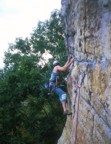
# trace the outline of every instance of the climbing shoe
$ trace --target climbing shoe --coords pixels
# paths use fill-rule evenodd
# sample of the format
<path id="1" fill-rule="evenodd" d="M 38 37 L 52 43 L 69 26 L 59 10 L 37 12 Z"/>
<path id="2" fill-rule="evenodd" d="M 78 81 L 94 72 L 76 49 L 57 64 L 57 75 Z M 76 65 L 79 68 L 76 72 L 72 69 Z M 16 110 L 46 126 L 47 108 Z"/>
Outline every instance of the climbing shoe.
<path id="1" fill-rule="evenodd" d="M 62 114 L 67 115 L 72 115 L 72 112 L 70 112 L 67 110 Z"/>

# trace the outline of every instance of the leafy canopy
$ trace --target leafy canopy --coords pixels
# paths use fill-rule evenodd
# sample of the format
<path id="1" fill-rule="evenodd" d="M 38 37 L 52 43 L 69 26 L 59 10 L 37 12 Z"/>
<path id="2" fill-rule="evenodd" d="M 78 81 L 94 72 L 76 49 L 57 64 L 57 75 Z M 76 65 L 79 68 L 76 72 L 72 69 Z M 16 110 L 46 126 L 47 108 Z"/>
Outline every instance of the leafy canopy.
<path id="1" fill-rule="evenodd" d="M 29 38 L 21 39 L 23 38 L 16 38 L 15 43 L 10 44 L 8 50 L 5 54 L 5 58 L 4 62 L 6 67 L 0 71 L 0 106 L 1 104 L 0 111 L 0 130 L 1 128 L 0 136 L 0 140 L 1 144 L 42 144 L 57 143 L 57 139 L 59 138 L 61 132 L 64 125 L 65 119 L 62 115 L 62 108 L 58 104 L 58 99 L 55 95 L 51 96 L 47 96 L 47 91 L 43 88 L 43 84 L 49 79 L 51 70 L 51 62 L 55 59 L 59 59 L 63 64 L 66 59 L 66 51 L 64 43 L 64 36 L 62 20 L 60 12 L 56 10 L 51 14 L 50 19 L 43 22 L 39 22 L 36 29 L 34 29 Z M 46 59 L 42 56 L 46 50 L 52 55 L 52 59 L 49 59 L 49 63 L 46 63 Z"/>

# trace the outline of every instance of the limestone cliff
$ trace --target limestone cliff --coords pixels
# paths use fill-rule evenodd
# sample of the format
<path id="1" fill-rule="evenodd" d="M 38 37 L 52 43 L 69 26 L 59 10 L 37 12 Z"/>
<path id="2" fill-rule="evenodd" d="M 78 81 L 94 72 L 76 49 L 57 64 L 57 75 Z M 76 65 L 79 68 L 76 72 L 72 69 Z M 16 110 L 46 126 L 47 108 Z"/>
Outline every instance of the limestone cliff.
<path id="1" fill-rule="evenodd" d="M 59 140 L 58 139 L 58 144 L 111 144 L 111 0 L 61 0 L 62 7 L 61 8 L 61 12 L 64 18 L 65 25 L 66 43 L 68 54 L 73 56 L 75 60 L 73 65 L 71 67 L 71 71 L 67 78 L 68 91 L 70 97 L 69 106 L 73 112 L 72 116 L 68 116 L 63 132 Z"/>

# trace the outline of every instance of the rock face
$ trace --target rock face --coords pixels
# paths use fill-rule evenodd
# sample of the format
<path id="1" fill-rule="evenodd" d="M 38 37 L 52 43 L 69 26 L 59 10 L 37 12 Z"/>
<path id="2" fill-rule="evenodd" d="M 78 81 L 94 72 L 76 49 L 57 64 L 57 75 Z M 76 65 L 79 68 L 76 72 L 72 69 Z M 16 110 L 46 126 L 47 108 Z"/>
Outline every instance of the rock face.
<path id="1" fill-rule="evenodd" d="M 73 65 L 71 67 L 71 71 L 67 78 L 68 91 L 70 96 L 69 107 L 71 108 L 73 115 L 67 117 L 66 125 L 60 138 L 58 141 L 58 144 L 111 144 L 111 0 L 61 0 L 62 5 L 61 12 L 64 18 L 65 25 L 66 43 L 68 54 L 73 56 L 75 60 Z"/>

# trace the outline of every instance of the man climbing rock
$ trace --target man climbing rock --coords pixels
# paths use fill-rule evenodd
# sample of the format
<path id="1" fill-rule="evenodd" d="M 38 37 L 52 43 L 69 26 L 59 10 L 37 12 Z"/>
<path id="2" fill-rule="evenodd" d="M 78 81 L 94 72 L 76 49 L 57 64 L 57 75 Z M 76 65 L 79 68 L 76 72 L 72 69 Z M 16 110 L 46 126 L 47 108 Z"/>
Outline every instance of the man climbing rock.
<path id="1" fill-rule="evenodd" d="M 55 92 L 59 97 L 59 99 L 62 105 L 64 115 L 69 115 L 72 113 L 68 112 L 67 108 L 66 110 L 67 95 L 59 86 L 56 87 L 58 79 L 59 79 L 59 76 L 61 72 L 64 72 L 68 70 L 70 66 L 73 62 L 73 58 L 71 57 L 70 56 L 64 66 L 60 66 L 60 63 L 58 61 L 54 61 L 53 64 L 53 68 L 49 82 L 49 86 L 50 92 Z"/>

